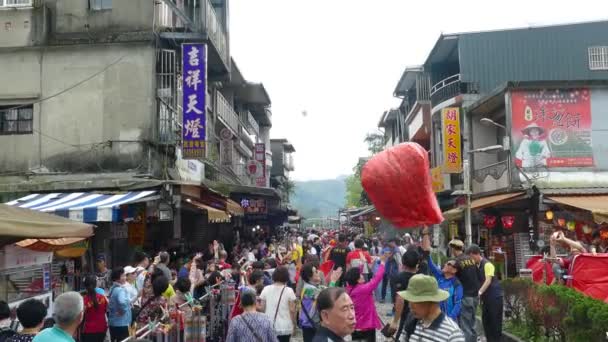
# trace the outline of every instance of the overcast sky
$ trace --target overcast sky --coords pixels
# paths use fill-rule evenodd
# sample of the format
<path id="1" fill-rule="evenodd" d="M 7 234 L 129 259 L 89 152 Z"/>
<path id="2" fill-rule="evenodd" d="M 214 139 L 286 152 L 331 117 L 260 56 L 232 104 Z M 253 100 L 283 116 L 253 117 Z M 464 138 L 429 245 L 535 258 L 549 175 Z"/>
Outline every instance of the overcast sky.
<path id="1" fill-rule="evenodd" d="M 440 34 L 476 30 L 486 30 L 604 19 L 608 17 L 608 0 L 587 1 L 533 0 L 492 1 L 468 0 L 463 1 L 359 0 L 230 0 L 230 25 L 231 53 L 246 79 L 264 83 L 272 101 L 273 123 L 271 138 L 288 138 L 296 147 L 295 160 L 296 170 L 291 176 L 297 180 L 324 179 L 350 174 L 359 156 L 368 155 L 363 139 L 366 133 L 374 131 L 383 111 L 400 103 L 391 96 L 404 67 L 423 63 Z"/>

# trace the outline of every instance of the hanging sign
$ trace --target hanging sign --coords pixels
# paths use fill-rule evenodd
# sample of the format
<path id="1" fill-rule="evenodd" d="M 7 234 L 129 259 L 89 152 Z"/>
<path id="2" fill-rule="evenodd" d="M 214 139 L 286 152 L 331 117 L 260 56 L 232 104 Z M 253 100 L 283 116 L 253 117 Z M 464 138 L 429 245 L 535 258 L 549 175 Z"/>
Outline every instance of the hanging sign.
<path id="1" fill-rule="evenodd" d="M 462 173 L 461 135 L 460 137 L 460 115 L 458 107 L 450 107 L 442 109 L 441 113 L 443 142 L 443 173 Z"/>
<path id="2" fill-rule="evenodd" d="M 206 123 L 206 100 L 207 78 L 207 48 L 206 44 L 194 43 L 196 44 L 182 44 L 182 71 L 183 69 L 182 82 L 183 101 L 182 110 L 183 126 L 182 133 L 182 153 L 184 159 L 199 159 L 205 157 Z"/>

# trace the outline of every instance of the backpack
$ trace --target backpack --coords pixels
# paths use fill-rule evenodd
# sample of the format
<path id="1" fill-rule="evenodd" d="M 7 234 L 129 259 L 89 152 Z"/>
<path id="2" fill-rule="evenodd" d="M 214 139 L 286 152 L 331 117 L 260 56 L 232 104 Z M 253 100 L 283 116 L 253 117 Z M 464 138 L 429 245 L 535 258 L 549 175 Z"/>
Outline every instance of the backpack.
<path id="1" fill-rule="evenodd" d="M 13 330 L 9 328 L 3 328 L 1 329 L 0 330 L 0 342 L 4 342 L 8 340 L 11 337 L 17 334 L 16 333 L 14 330 Z"/>

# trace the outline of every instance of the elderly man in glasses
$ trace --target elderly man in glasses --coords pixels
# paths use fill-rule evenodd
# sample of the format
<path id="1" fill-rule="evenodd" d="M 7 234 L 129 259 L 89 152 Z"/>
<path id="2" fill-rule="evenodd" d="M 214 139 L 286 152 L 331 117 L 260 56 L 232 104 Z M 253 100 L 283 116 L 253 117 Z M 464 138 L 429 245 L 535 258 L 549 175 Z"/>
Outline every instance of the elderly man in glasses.
<path id="1" fill-rule="evenodd" d="M 463 287 L 456 276 L 458 270 L 456 260 L 454 259 L 448 259 L 444 264 L 441 270 L 433 261 L 431 257 L 431 244 L 428 229 L 427 227 L 423 232 L 423 236 L 422 247 L 425 252 L 430 271 L 437 281 L 440 289 L 449 293 L 449 297 L 440 303 L 441 310 L 449 317 L 457 322 L 460 315 L 462 298 L 463 298 Z"/>

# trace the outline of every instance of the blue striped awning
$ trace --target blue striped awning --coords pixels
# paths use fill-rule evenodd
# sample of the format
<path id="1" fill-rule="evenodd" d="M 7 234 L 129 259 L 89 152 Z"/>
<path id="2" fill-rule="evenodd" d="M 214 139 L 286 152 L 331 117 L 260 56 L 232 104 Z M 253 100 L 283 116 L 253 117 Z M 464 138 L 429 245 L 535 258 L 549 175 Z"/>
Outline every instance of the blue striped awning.
<path id="1" fill-rule="evenodd" d="M 90 193 L 79 192 L 75 193 L 60 193 L 38 194 L 32 194 L 4 204 L 45 212 L 51 213 L 80 222 L 118 222 L 121 218 L 118 208 L 122 205 L 156 199 L 156 191 L 139 191 L 114 194 Z"/>

